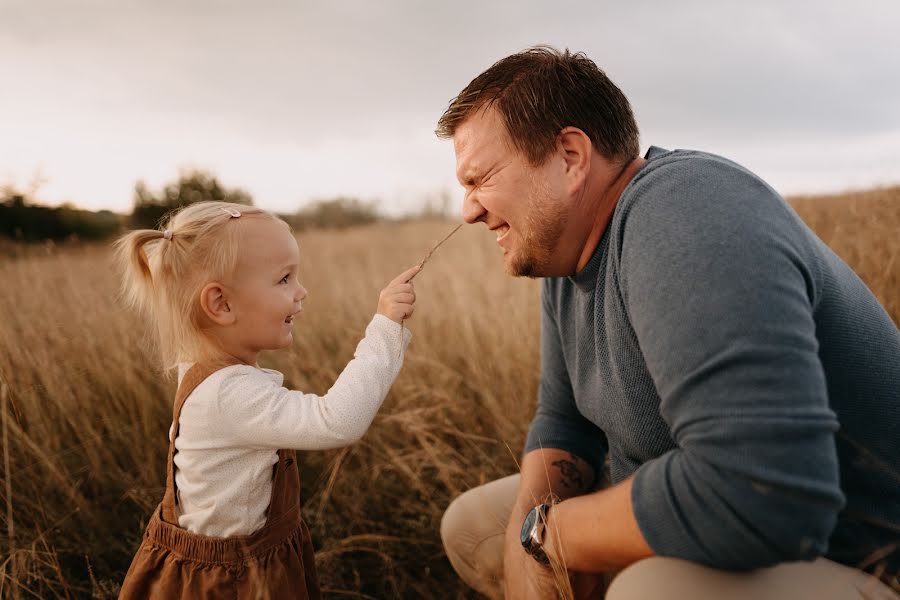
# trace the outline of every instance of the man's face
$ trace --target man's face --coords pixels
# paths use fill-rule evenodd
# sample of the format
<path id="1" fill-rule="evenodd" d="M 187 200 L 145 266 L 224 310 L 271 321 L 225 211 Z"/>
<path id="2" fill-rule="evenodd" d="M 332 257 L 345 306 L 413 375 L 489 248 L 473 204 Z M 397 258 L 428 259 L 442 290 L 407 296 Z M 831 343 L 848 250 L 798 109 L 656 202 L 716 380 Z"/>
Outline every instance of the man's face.
<path id="1" fill-rule="evenodd" d="M 466 223 L 484 222 L 489 229 L 497 233 L 497 242 L 503 250 L 505 267 L 509 275 L 535 277 L 545 274 L 557 244 L 565 228 L 569 213 L 569 204 L 565 196 L 564 161 L 552 155 L 543 165 L 535 167 L 513 146 L 501 118 L 493 108 L 476 111 L 458 127 L 453 137 L 457 163 L 457 177 L 465 189 L 463 216 Z"/>

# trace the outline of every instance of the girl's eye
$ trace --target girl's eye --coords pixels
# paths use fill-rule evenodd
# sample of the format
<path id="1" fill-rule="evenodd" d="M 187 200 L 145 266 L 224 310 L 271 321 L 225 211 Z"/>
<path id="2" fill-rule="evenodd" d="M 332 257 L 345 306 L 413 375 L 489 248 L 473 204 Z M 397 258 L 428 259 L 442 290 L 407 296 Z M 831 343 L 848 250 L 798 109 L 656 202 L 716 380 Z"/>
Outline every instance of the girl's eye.
<path id="1" fill-rule="evenodd" d="M 290 274 L 286 275 L 280 280 L 280 283 L 284 283 L 285 284 L 287 283 L 290 276 Z"/>

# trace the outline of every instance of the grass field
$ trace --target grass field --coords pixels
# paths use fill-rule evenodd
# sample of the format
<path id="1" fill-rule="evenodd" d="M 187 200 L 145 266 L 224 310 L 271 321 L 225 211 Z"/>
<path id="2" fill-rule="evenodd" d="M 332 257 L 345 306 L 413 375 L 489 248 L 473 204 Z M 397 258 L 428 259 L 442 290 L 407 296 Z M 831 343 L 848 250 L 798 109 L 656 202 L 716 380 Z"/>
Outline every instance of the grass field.
<path id="1" fill-rule="evenodd" d="M 108 245 L 58 247 L 0 247 L 0 391 L 2 403 L 3 461 L 0 492 L 6 525 L 0 543 L 0 598 L 114 597 L 149 514 L 163 494 L 166 441 L 174 384 L 159 377 L 142 322 L 119 306 Z M 511 473 L 533 409 L 538 373 L 538 282 L 505 277 L 493 236 L 480 227 L 466 227 L 443 246 L 416 279 L 417 311 L 409 326 L 415 334 L 404 367 L 374 425 L 359 444 L 342 450 L 301 455 L 305 515 L 314 535 L 322 587 L 330 598 L 403 598 L 470 597 L 456 579 L 441 550 L 438 531 L 442 511 L 455 495 L 479 483 Z M 324 394 L 350 357 L 376 305 L 378 290 L 396 273 L 415 262 L 453 226 L 445 222 L 423 222 L 301 234 L 302 280 L 310 292 L 290 349 L 265 355 L 261 364 L 283 371 L 288 386 Z M 900 187 L 832 197 L 793 199 L 797 211 L 865 280 L 897 323 L 900 316 Z"/>

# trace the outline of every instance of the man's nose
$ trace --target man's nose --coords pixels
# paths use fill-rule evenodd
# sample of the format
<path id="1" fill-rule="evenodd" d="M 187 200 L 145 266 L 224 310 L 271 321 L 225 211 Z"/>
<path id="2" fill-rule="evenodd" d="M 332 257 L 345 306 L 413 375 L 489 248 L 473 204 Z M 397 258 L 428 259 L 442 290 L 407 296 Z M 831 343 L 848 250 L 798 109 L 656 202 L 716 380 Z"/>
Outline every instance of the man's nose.
<path id="1" fill-rule="evenodd" d="M 467 194 L 464 198 L 462 215 L 465 222 L 469 224 L 473 224 L 483 219 L 486 213 L 486 211 L 477 199 L 476 194 Z"/>

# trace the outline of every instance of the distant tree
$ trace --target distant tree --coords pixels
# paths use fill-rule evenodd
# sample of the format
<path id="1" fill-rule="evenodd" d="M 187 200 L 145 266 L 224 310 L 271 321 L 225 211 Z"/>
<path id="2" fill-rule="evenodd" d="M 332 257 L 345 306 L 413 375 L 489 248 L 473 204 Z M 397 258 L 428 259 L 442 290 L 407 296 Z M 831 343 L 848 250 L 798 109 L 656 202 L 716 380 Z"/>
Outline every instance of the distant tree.
<path id="1" fill-rule="evenodd" d="M 54 208 L 34 203 L 32 195 L 28 192 L 23 192 L 8 184 L 0 189 L 0 236 L 11 238 L 18 241 L 31 242 L 46 240 L 79 240 L 102 239 L 118 233 L 121 228 L 120 216 L 109 211 L 94 212 L 79 209 L 69 203 Z"/>
<path id="2" fill-rule="evenodd" d="M 201 170 L 189 170 L 181 173 L 178 180 L 165 186 L 161 194 L 157 195 L 150 191 L 142 180 L 137 181 L 135 185 L 131 223 L 133 227 L 150 228 L 158 227 L 168 212 L 196 202 L 205 201 L 223 201 L 249 205 L 253 204 L 252 196 L 246 191 L 240 188 L 226 188 L 209 172 Z"/>
<path id="3" fill-rule="evenodd" d="M 415 217 L 423 219 L 447 219 L 451 217 L 452 211 L 452 203 L 453 199 L 450 193 L 447 189 L 443 189 L 441 192 L 435 195 L 429 195 L 425 198 L 422 209 Z"/>
<path id="4" fill-rule="evenodd" d="M 342 228 L 376 222 L 381 218 L 375 202 L 365 202 L 353 197 L 337 197 L 317 201 L 305 207 L 287 219 L 296 229 L 317 229 Z"/>

